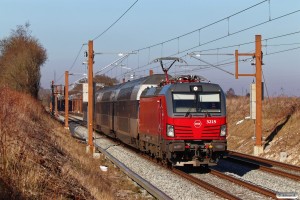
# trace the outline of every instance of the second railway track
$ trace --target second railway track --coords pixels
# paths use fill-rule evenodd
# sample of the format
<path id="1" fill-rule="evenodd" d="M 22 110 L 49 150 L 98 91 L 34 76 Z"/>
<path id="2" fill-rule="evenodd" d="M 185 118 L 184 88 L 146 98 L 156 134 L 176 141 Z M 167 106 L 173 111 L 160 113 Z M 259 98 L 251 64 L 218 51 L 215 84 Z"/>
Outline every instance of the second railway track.
<path id="1" fill-rule="evenodd" d="M 241 163 L 241 164 L 245 165 L 276 175 L 284 177 L 289 178 L 296 181 L 300 181 L 300 167 L 291 165 L 266 159 L 261 158 L 254 156 L 243 154 L 236 152 L 230 151 L 229 150 L 227 159 L 233 162 Z M 295 172 L 293 174 L 292 170 L 293 171 Z"/>

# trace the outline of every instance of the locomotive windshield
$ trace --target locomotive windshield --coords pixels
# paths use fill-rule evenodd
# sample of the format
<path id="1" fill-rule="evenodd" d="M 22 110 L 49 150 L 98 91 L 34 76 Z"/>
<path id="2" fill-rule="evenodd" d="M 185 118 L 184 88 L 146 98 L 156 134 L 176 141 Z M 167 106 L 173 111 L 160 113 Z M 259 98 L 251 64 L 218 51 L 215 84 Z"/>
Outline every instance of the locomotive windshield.
<path id="1" fill-rule="evenodd" d="M 221 102 L 220 93 L 173 93 L 173 112 L 178 113 L 220 113 L 221 111 Z"/>

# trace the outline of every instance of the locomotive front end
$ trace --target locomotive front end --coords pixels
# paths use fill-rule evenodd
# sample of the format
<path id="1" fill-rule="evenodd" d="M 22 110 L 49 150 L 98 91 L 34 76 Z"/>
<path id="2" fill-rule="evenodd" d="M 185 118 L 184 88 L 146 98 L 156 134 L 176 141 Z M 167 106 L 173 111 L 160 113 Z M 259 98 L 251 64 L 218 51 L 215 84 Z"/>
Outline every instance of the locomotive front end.
<path id="1" fill-rule="evenodd" d="M 167 114 L 166 121 L 165 134 L 167 157 L 174 165 L 180 166 L 189 164 L 194 166 L 207 165 L 215 165 L 225 152 L 227 147 L 226 134 L 227 136 L 226 115 L 226 107 L 225 96 L 222 90 L 217 84 L 206 83 L 202 83 L 191 83 L 173 84 L 165 86 L 162 91 L 165 93 Z"/>

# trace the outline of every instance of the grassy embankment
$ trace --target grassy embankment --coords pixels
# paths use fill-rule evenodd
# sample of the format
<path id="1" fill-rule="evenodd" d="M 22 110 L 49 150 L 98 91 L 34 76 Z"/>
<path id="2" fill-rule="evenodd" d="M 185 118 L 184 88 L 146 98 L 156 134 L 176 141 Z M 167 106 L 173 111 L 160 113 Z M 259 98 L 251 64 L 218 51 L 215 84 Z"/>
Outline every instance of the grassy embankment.
<path id="1" fill-rule="evenodd" d="M 92 159 L 92 156 L 85 153 L 85 144 L 81 143 L 70 136 L 69 132 L 64 129 L 61 124 L 52 119 L 45 111 L 39 102 L 29 96 L 5 89 L 0 89 L 0 97 L 1 101 L 0 110 L 0 192 L 0 199 L 139 199 L 143 198 L 141 193 L 137 187 L 118 169 L 113 167 L 111 163 L 107 161 L 103 158 L 98 160 Z M 107 165 L 109 168 L 108 172 L 100 172 L 99 165 Z"/>
<path id="2" fill-rule="evenodd" d="M 300 166 L 300 98 L 292 97 L 278 97 L 274 98 L 266 99 L 263 102 L 263 128 L 262 132 L 264 149 L 263 157 L 279 161 L 280 159 L 280 152 L 287 152 L 287 157 L 285 162 Z M 255 127 L 254 120 L 245 120 L 240 124 L 235 124 L 239 121 L 245 119 L 245 117 L 249 116 L 250 111 L 249 104 L 249 98 L 243 97 L 236 98 L 227 99 L 228 127 L 229 132 L 228 143 L 229 150 L 235 150 L 243 153 L 252 154 L 255 141 L 252 137 L 255 135 Z"/>

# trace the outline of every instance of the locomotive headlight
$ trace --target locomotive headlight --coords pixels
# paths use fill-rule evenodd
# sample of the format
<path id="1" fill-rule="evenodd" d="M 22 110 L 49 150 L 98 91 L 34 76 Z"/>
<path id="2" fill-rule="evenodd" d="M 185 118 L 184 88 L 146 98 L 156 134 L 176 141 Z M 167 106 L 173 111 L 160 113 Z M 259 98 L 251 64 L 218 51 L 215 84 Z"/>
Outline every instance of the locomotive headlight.
<path id="1" fill-rule="evenodd" d="M 174 131 L 174 127 L 171 125 L 167 124 L 167 136 L 172 137 L 174 137 L 175 136 Z"/>
<path id="2" fill-rule="evenodd" d="M 227 129 L 226 125 L 222 125 L 221 128 L 220 132 L 220 136 L 226 136 L 226 129 Z"/>

